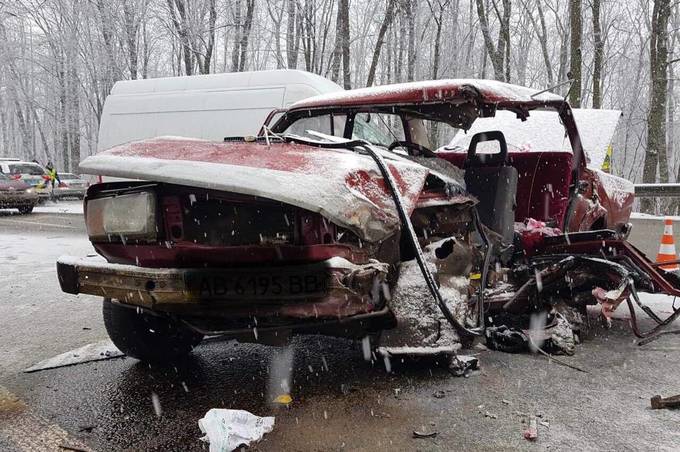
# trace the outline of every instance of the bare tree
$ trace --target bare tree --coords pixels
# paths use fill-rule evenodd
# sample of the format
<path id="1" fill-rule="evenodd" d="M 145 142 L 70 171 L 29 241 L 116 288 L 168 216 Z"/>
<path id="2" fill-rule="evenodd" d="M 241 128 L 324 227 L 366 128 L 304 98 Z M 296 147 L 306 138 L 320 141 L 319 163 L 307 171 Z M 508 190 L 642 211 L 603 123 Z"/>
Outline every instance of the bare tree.
<path id="1" fill-rule="evenodd" d="M 582 88 L 582 51 L 581 46 L 582 42 L 582 15 L 581 0 L 570 0 L 570 29 L 571 33 L 570 50 L 570 70 L 573 81 L 570 91 L 570 102 L 573 108 L 580 108 L 581 104 Z"/>
<path id="2" fill-rule="evenodd" d="M 366 86 L 372 86 L 374 82 L 377 67 L 381 51 L 384 41 L 385 35 L 394 18 L 394 15 L 396 0 L 387 0 L 387 4 L 385 14 L 379 30 L 373 54 L 366 84 Z"/>
<path id="3" fill-rule="evenodd" d="M 657 176 L 657 165 L 659 169 L 659 175 L 662 182 L 668 182 L 668 171 L 666 149 L 666 105 L 668 92 L 667 87 L 668 45 L 668 25 L 671 11 L 670 0 L 654 0 L 651 28 L 650 43 L 650 70 L 651 80 L 650 84 L 649 111 L 647 123 L 647 149 L 645 155 L 643 175 L 643 182 L 649 183 L 656 182 Z M 653 204 L 653 200 L 644 197 L 640 206 L 647 211 L 651 211 Z"/>
<path id="4" fill-rule="evenodd" d="M 500 27 L 497 44 L 494 44 L 489 24 L 489 17 L 483 0 L 476 0 L 476 8 L 487 54 L 492 64 L 494 71 L 494 75 L 497 80 L 510 81 L 510 32 L 511 0 L 502 0 L 503 9 L 502 14 L 499 10 L 495 1 L 493 3 L 494 10 L 499 21 Z"/>
<path id="5" fill-rule="evenodd" d="M 343 70 L 343 84 L 345 89 L 351 89 L 350 55 L 350 34 L 349 11 L 349 0 L 339 0 L 338 5 L 339 10 L 338 17 L 342 18 L 341 23 L 341 27 L 339 27 L 338 32 L 341 37 L 340 42 Z"/>
<path id="6" fill-rule="evenodd" d="M 293 68 L 293 69 L 297 67 L 297 63 L 300 43 L 300 29 L 297 17 L 297 0 L 286 0 L 287 6 L 287 19 L 286 42 L 287 68 Z"/>
<path id="7" fill-rule="evenodd" d="M 593 88 L 593 97 L 592 104 L 593 108 L 597 109 L 601 108 L 602 103 L 601 84 L 601 76 L 603 63 L 604 49 L 604 43 L 600 21 L 600 16 L 601 0 L 592 0 L 592 15 L 593 29 L 594 47 L 593 78 L 592 82 Z"/>

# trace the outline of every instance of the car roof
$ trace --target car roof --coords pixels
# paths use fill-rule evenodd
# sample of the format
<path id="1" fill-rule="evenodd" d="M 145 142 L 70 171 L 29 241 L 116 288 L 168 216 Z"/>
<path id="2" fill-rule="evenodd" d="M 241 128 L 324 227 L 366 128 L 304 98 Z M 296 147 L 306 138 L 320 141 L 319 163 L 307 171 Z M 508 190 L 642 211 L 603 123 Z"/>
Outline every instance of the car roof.
<path id="1" fill-rule="evenodd" d="M 288 111 L 329 107 L 347 107 L 433 103 L 450 101 L 463 100 L 474 95 L 479 95 L 484 103 L 525 103 L 529 106 L 537 107 L 545 103 L 564 102 L 564 98 L 552 93 L 493 80 L 475 79 L 445 79 L 387 85 L 328 93 L 308 98 L 297 102 L 290 107 Z"/>
<path id="2" fill-rule="evenodd" d="M 12 161 L 8 161 L 2 162 L 8 165 L 33 165 L 41 167 L 43 167 L 44 166 L 38 163 L 26 161 L 16 160 L 17 161 L 13 160 Z"/>

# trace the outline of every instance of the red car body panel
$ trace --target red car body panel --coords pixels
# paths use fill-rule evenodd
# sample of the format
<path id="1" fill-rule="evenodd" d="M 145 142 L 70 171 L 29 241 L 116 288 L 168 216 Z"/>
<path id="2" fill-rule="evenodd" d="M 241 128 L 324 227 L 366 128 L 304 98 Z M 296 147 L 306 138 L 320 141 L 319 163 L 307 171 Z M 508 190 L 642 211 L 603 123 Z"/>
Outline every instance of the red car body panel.
<path id="1" fill-rule="evenodd" d="M 86 159 L 81 165 L 82 171 L 109 176 L 150 180 L 261 197 L 286 203 L 318 213 L 358 234 L 363 239 L 374 241 L 384 239 L 399 228 L 391 194 L 370 157 L 341 149 L 321 149 L 289 143 L 276 142 L 272 144 L 236 142 L 217 143 L 201 140 L 158 137 L 153 139 L 118 146 Z M 416 206 L 430 171 L 425 167 L 391 154 L 388 164 L 408 212 L 412 212 Z"/>

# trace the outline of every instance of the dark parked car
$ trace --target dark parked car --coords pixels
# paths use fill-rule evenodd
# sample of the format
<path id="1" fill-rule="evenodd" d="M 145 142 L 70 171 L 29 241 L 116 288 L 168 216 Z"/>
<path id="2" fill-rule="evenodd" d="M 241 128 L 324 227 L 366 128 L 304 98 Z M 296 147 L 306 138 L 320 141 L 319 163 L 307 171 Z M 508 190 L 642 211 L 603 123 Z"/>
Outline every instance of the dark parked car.
<path id="1" fill-rule="evenodd" d="M 568 326 L 555 341 L 566 349 L 564 337 L 578 330 L 577 316 L 590 304 L 600 303 L 605 317 L 617 305 L 642 290 L 680 295 L 675 278 L 658 269 L 625 240 L 633 195 L 629 182 L 607 183 L 607 176 L 587 170 L 578 132 L 568 103 L 557 95 L 486 80 L 440 80 L 332 93 L 296 103 L 274 124 L 263 127 L 261 137 L 227 138 L 221 143 L 192 139 L 160 138 L 120 145 L 83 161 L 82 172 L 138 180 L 95 184 L 88 189 L 84 206 L 88 235 L 101 258 L 63 257 L 58 262 L 59 279 L 64 292 L 102 295 L 105 326 L 114 343 L 127 354 L 148 361 L 165 361 L 188 353 L 206 334 L 264 343 L 284 343 L 292 334 L 317 333 L 364 339 L 368 347 L 379 346 L 382 354 L 409 352 L 411 344 L 453 351 L 452 341 L 468 343 L 476 336 L 521 338 L 522 321 L 535 311 L 547 314 L 547 325 Z M 467 131 L 477 119 L 491 118 L 503 110 L 530 124 L 533 111 L 552 111 L 569 148 L 511 153 L 501 130 L 475 134 L 465 152 L 445 149 L 450 133 Z M 659 327 L 640 336 L 656 335 L 668 324 L 659 320 Z M 518 332 L 508 336 L 501 327 Z"/>
<path id="2" fill-rule="evenodd" d="M 30 214 L 38 201 L 38 195 L 33 188 L 21 180 L 12 179 L 1 173 L 0 174 L 0 209 L 18 209 L 21 214 Z"/>

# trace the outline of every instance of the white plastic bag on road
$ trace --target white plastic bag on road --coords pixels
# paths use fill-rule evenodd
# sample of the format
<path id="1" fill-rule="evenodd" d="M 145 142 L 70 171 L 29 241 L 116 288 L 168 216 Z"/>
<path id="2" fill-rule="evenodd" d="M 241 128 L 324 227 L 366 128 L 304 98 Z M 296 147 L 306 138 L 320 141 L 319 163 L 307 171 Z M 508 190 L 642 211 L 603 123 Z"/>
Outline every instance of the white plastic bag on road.
<path id="1" fill-rule="evenodd" d="M 264 434 L 272 431 L 275 421 L 275 417 L 258 417 L 249 412 L 242 410 L 220 409 L 210 409 L 203 418 L 198 421 L 199 429 L 206 435 L 200 439 L 210 443 L 209 452 L 222 452 L 233 451 L 241 445 L 248 445 L 261 439 Z"/>

